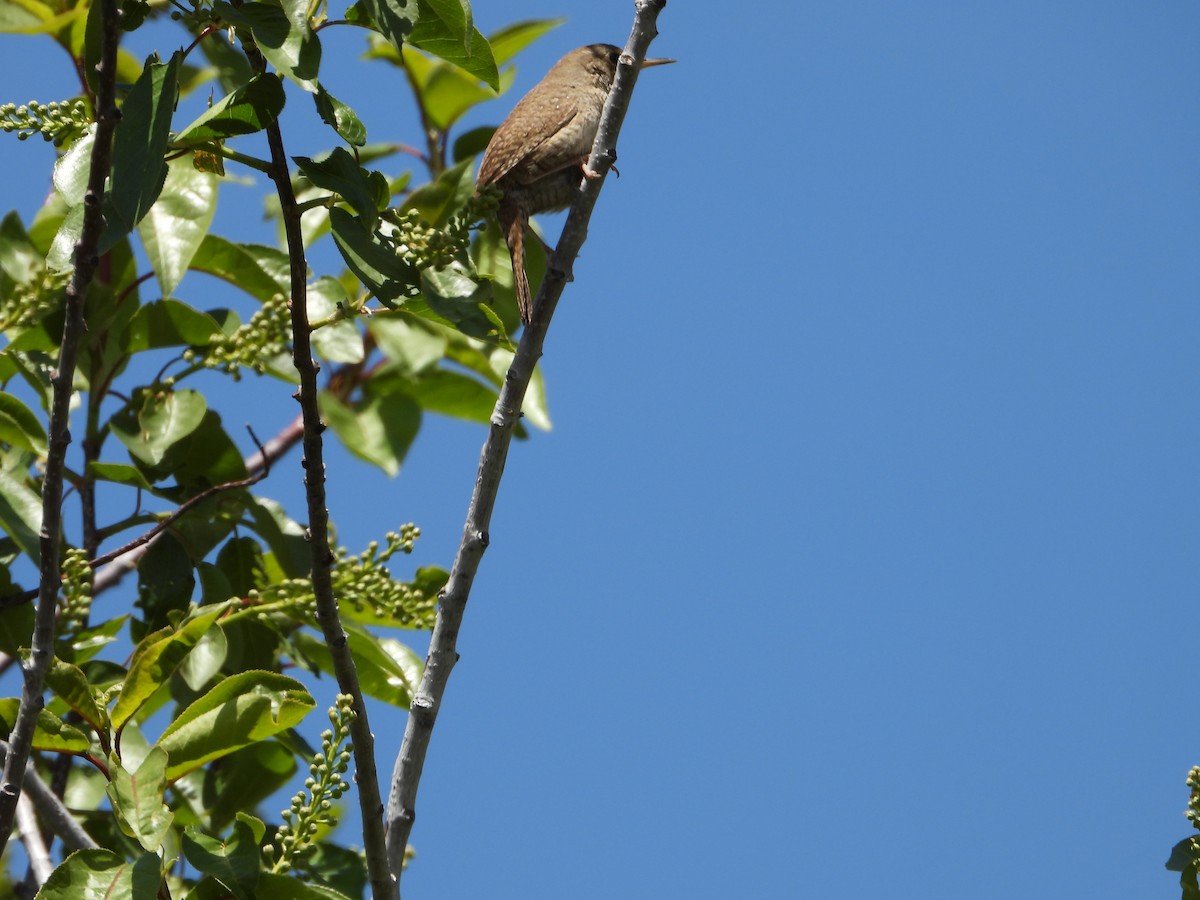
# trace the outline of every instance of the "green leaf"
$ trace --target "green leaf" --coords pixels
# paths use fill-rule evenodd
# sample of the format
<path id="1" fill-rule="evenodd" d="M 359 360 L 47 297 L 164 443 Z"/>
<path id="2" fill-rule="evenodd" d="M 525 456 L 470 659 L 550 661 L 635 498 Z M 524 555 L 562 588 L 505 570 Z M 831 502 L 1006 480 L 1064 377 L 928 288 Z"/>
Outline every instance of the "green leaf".
<path id="1" fill-rule="evenodd" d="M 77 754 L 87 752 L 90 748 L 90 740 L 82 731 L 66 723 L 45 709 L 38 712 L 32 746 L 36 750 Z M 8 739 L 16 722 L 20 703 L 18 698 L 0 698 L 0 730 L 4 739 Z"/>
<path id="2" fill-rule="evenodd" d="M 52 177 L 55 188 L 69 207 L 77 207 L 83 203 L 89 179 L 92 149 L 95 137 L 95 126 L 93 124 L 84 136 L 75 142 L 55 164 Z"/>
<path id="3" fill-rule="evenodd" d="M 105 647 L 113 643 L 128 619 L 129 615 L 119 615 L 101 622 L 95 627 L 78 631 L 64 648 L 64 641 L 59 642 L 58 653 L 73 660 L 77 664 L 83 664 L 90 660 Z"/>
<path id="4" fill-rule="evenodd" d="M 222 329 L 213 317 L 177 300 L 170 298 L 141 305 L 130 320 L 128 350 L 132 352 L 171 346 L 187 346 L 200 347 L 207 346 L 214 338 L 222 335 Z"/>
<path id="5" fill-rule="evenodd" d="M 489 42 L 474 26 L 469 17 L 469 5 L 463 0 L 418 0 L 420 16 L 409 37 L 410 43 L 467 71 L 498 91 L 500 86 L 498 69 Z"/>
<path id="6" fill-rule="evenodd" d="M 362 21 L 360 11 L 366 14 L 375 29 L 398 51 L 405 42 L 416 24 L 419 14 L 417 6 L 410 0 L 360 0 L 347 11 L 347 18 L 351 21 Z"/>
<path id="7" fill-rule="evenodd" d="M 513 24 L 500 29 L 489 36 L 489 41 L 496 63 L 502 65 L 510 60 L 532 43 L 565 22 L 565 17 L 556 19 L 530 20 Z"/>
<path id="8" fill-rule="evenodd" d="M 247 818 L 242 810 L 253 808 L 289 783 L 297 769 L 295 755 L 274 739 L 249 745 L 225 758 L 220 765 L 207 767 L 202 774 L 203 784 L 201 801 L 208 814 L 212 829 L 217 829 L 235 818 Z M 184 778 L 191 778 L 202 773 L 194 773 Z"/>
<path id="9" fill-rule="evenodd" d="M 194 648 L 184 659 L 179 668 L 179 675 L 187 686 L 194 691 L 200 692 L 221 669 L 227 658 L 227 642 L 223 628 L 213 628 L 204 633 Z"/>
<path id="10" fill-rule="evenodd" d="M 40 497 L 22 480 L 18 480 L 9 471 L 0 469 L 0 527 L 11 536 L 23 553 L 35 560 L 40 558 L 39 534 L 42 514 Z"/>
<path id="11" fill-rule="evenodd" d="M 164 158 L 177 91 L 177 77 L 182 54 L 177 52 L 166 65 L 148 60 L 141 76 L 132 89 L 121 110 L 122 116 L 113 138 L 110 202 L 106 210 L 106 229 L 100 244 L 101 252 L 113 246 L 118 239 L 131 231 L 150 209 L 162 190 L 167 172 Z"/>
<path id="12" fill-rule="evenodd" d="M 339 147 L 317 159 L 294 157 L 300 172 L 316 186 L 336 193 L 344 199 L 366 223 L 373 227 L 381 207 L 386 205 L 390 194 L 386 177 L 379 172 L 364 170 L 345 148 Z"/>
<path id="13" fill-rule="evenodd" d="M 402 211 L 416 209 L 426 221 L 437 226 L 444 226 L 453 214 L 459 211 L 475 190 L 474 183 L 470 176 L 470 170 L 474 160 L 465 160 L 450 169 L 445 170 L 436 180 L 413 191 L 402 207 Z"/>
<path id="14" fill-rule="evenodd" d="M 56 658 L 46 676 L 46 685 L 98 733 L 105 734 L 109 732 L 109 717 L 103 704 L 97 702 L 95 691 L 81 668 Z"/>
<path id="15" fill-rule="evenodd" d="M 179 146 L 190 146 L 258 132 L 276 120 L 285 103 L 285 93 L 279 78 L 272 74 L 261 74 L 214 105 L 175 136 L 174 143 Z"/>
<path id="16" fill-rule="evenodd" d="M 185 858 L 198 872 L 212 876 L 218 880 L 239 900 L 255 900 L 257 886 L 262 868 L 259 843 L 247 822 L 239 821 L 234 824 L 233 835 L 227 840 L 212 838 L 193 828 L 186 829 L 182 839 L 182 850 Z"/>
<path id="17" fill-rule="evenodd" d="M 111 720 L 115 729 L 120 730 L 171 676 L 203 636 L 236 601 L 231 601 L 216 606 L 206 607 L 186 619 L 177 629 L 168 627 L 149 634 L 138 643 L 129 666 L 129 670 L 116 704 L 111 713 Z"/>
<path id="18" fill-rule="evenodd" d="M 317 35 L 312 31 L 308 18 L 308 4 L 303 0 L 281 0 L 282 5 L 260 2 L 251 2 L 235 7 L 219 0 L 212 5 L 214 13 L 230 24 L 252 31 L 255 43 L 265 58 L 280 72 L 308 91 L 315 92 L 321 57 L 321 47 Z"/>
<path id="19" fill-rule="evenodd" d="M 160 862 L 156 854 L 144 853 L 131 863 L 122 856 L 105 849 L 88 849 L 74 852 L 57 867 L 38 892 L 36 900 L 90 900 L 94 898 L 122 898 L 126 900 L 157 900 L 160 882 Z"/>
<path id="20" fill-rule="evenodd" d="M 307 574 L 311 566 L 311 557 L 304 527 L 287 516 L 282 506 L 274 500 L 252 495 L 247 505 L 247 511 L 252 518 L 251 526 L 269 548 L 284 577 L 301 577 Z"/>
<path id="21" fill-rule="evenodd" d="M 420 426 L 420 409 L 409 397 L 397 394 L 367 398 L 350 407 L 328 391 L 319 393 L 319 406 L 322 417 L 351 453 L 377 466 L 391 476 L 398 474 L 401 464 Z"/>
<path id="22" fill-rule="evenodd" d="M 365 356 L 362 334 L 351 319 L 342 319 L 315 329 L 312 333 L 312 344 L 317 353 L 327 361 L 350 364 L 361 362 Z M 341 283 L 329 276 L 324 276 L 308 287 L 307 297 L 309 322 L 318 322 L 333 316 L 339 307 L 345 308 L 352 302 Z"/>
<path id="23" fill-rule="evenodd" d="M 274 248 L 251 244 L 236 244 L 218 236 L 210 234 L 205 237 L 192 259 L 191 268 L 220 278 L 242 289 L 262 302 L 270 300 L 277 294 L 289 295 L 290 283 L 289 261 L 286 254 Z"/>
<path id="24" fill-rule="evenodd" d="M 43 266 L 43 254 L 39 253 L 27 234 L 17 213 L 14 211 L 7 214 L 0 222 L 0 270 L 17 284 L 28 284 L 41 274 Z"/>
<path id="25" fill-rule="evenodd" d="M 131 774 L 120 765 L 110 768 L 111 781 L 106 792 L 120 822 L 144 849 L 152 853 L 159 849 L 174 819 L 174 815 L 164 802 L 165 778 L 167 755 L 161 748 L 153 747 L 147 754 L 135 772 Z"/>
<path id="26" fill-rule="evenodd" d="M 88 468 L 89 473 L 98 479 L 135 487 L 148 491 L 153 489 L 151 485 L 139 470 L 130 465 L 114 463 L 90 462 Z"/>
<path id="27" fill-rule="evenodd" d="M 74 264 L 74 250 L 82 232 L 84 207 L 80 205 L 71 207 L 62 221 L 47 256 L 46 265 L 49 270 L 60 272 L 70 270 Z"/>
<path id="28" fill-rule="evenodd" d="M 196 391 L 186 389 L 177 391 L 159 387 L 144 392 L 135 417 L 127 407 L 112 418 L 112 431 L 134 457 L 152 465 L 160 464 L 169 450 L 177 443 L 190 435 L 198 428 L 205 417 L 207 406 L 203 395 Z"/>
<path id="29" fill-rule="evenodd" d="M 377 316 L 367 320 L 367 327 L 381 351 L 407 374 L 419 373 L 435 366 L 445 356 L 448 344 L 446 335 L 407 321 L 400 317 L 387 317 Z"/>
<path id="30" fill-rule="evenodd" d="M 258 897 L 262 900 L 351 900 L 347 896 L 331 888 L 270 872 L 263 872 L 259 882 Z"/>
<path id="31" fill-rule="evenodd" d="M 47 436 L 37 416 L 21 401 L 9 393 L 0 393 L 0 441 L 12 447 L 31 451 L 39 457 L 44 457 L 47 452 Z"/>
<path id="32" fill-rule="evenodd" d="M 31 644 L 34 621 L 34 603 L 22 603 L 0 611 L 0 650 L 9 656 L 14 657 L 18 655 L 22 648 L 28 648 Z"/>
<path id="33" fill-rule="evenodd" d="M 185 709 L 168 727 L 158 743 L 169 755 L 168 780 L 173 780 L 191 770 L 257 741 L 266 739 L 299 723 L 316 704 L 301 682 L 273 672 L 252 671 L 238 674 L 225 679 Z"/>
<path id="34" fill-rule="evenodd" d="M 217 181 L 215 175 L 197 170 L 188 156 L 170 161 L 163 191 L 140 224 L 139 231 L 151 265 L 154 270 L 164 297 L 169 296 L 180 283 L 211 224 L 215 213 L 217 194 Z"/>
<path id="35" fill-rule="evenodd" d="M 451 323 L 465 334 L 483 340 L 493 339 L 502 329 L 489 306 L 491 291 L 489 282 L 477 282 L 464 271 L 461 263 L 456 261 L 441 269 L 426 269 L 421 272 L 422 293 L 430 309 L 439 317 Z"/>
<path id="36" fill-rule="evenodd" d="M 410 46 L 403 50 L 403 66 L 419 94 L 422 104 L 433 123 L 442 130 L 446 130 L 466 112 L 478 104 L 495 99 L 497 91 L 481 83 L 477 77 L 453 64 L 437 61 Z M 501 73 L 499 91 L 504 92 L 510 87 L 515 75 L 514 68 L 510 67 Z"/>
<path id="37" fill-rule="evenodd" d="M 492 387 L 461 373 L 442 369 L 429 372 L 405 386 L 405 390 L 424 410 L 482 424 L 489 423 L 498 392 Z"/>
<path id="38" fill-rule="evenodd" d="M 411 703 L 412 695 L 420 678 L 422 661 L 412 650 L 398 641 L 378 638 L 363 629 L 351 625 L 346 628 L 348 643 L 354 660 L 362 690 L 368 695 L 401 709 L 407 709 Z M 332 658 L 324 639 L 302 630 L 293 636 L 299 652 L 316 665 L 320 671 L 330 675 L 334 674 Z"/>
<path id="39" fill-rule="evenodd" d="M 398 299 L 413 294 L 418 278 L 416 270 L 379 242 L 373 233 L 357 218 L 344 209 L 333 207 L 329 216 L 335 243 L 352 273 L 383 303 L 393 307 Z"/>
<path id="40" fill-rule="evenodd" d="M 168 531 L 159 535 L 138 563 L 138 598 L 135 604 L 143 611 L 146 624 L 151 628 L 159 627 L 168 621 L 169 612 L 186 610 L 195 586 L 195 578 L 193 562 L 177 535 Z"/>
<path id="41" fill-rule="evenodd" d="M 314 99 L 318 113 L 322 120 L 336 131 L 339 136 L 353 146 L 365 146 L 367 135 L 366 128 L 353 109 L 333 96 L 322 86 L 318 86 Z"/>

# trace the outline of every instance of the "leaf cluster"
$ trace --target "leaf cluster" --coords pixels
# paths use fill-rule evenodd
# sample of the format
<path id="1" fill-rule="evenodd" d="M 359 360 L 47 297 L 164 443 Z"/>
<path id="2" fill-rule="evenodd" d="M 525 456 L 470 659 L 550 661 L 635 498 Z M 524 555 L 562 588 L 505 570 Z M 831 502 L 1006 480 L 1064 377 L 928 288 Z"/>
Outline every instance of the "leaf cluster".
<path id="1" fill-rule="evenodd" d="M 101 4 L 77 0 L 26 0 L 0 6 L 0 33 L 56 42 L 81 74 L 77 98 L 0 106 L 0 130 L 55 142 L 54 190 L 41 208 L 0 218 L 0 474 L 0 650 L 11 660 L 27 655 L 34 623 L 25 583 L 39 558 L 40 498 L 49 441 L 47 423 L 66 295 L 87 204 L 99 201 L 105 214 L 96 276 L 83 299 L 86 324 L 76 370 L 75 446 L 70 457 L 71 523 L 61 535 L 63 585 L 46 708 L 38 715 L 34 765 L 58 785 L 98 846 L 68 855 L 42 887 L 41 897 L 354 897 L 365 890 L 361 856 L 334 841 L 335 803 L 345 791 L 351 705 L 339 696 L 319 749 L 309 747 L 302 730 L 317 701 L 295 670 L 326 676 L 335 667 L 316 622 L 307 528 L 264 491 L 298 434 L 285 432 L 248 459 L 215 404 L 211 379 L 256 377 L 252 390 L 296 381 L 289 309 L 306 304 L 313 351 L 325 366 L 318 399 L 322 419 L 352 453 L 391 476 L 398 473 L 427 413 L 486 423 L 513 352 L 509 336 L 519 325 L 503 241 L 490 220 L 497 197 L 475 194 L 471 166 L 491 129 L 451 135 L 463 115 L 512 83 L 512 57 L 556 23 L 523 23 L 486 37 L 477 30 L 466 0 L 360 0 L 342 11 L 297 0 L 123 2 L 121 28 L 182 27 L 187 49 L 139 62 L 121 50 L 116 78 L 125 86 L 104 197 L 89 197 Z M 427 564 L 398 579 L 390 568 L 412 552 L 420 530 L 408 524 L 358 553 L 336 547 L 331 571 L 362 690 L 376 701 L 407 710 L 421 658 L 379 629 L 428 628 L 447 572 Z M 232 240 L 214 231 L 218 198 L 239 169 L 270 170 L 241 144 L 245 137 L 285 123 L 285 111 L 325 122 L 329 143 L 290 158 L 305 248 L 331 240 L 345 267 L 314 274 L 295 250 Z M 365 29 L 367 66 L 392 65 L 409 86 L 424 128 L 422 151 L 367 143 L 367 124 L 321 83 L 322 31 L 335 26 Z M 109 558 L 136 565 L 136 602 L 129 613 L 113 614 L 100 596 L 115 583 L 101 566 Z M 310 766 L 310 779 L 277 826 L 258 807 L 287 785 L 300 765 Z M 178 121 L 178 98 L 197 89 L 214 93 L 212 104 L 191 121 Z M 549 428 L 542 383 L 536 379 L 525 404 L 526 421 Z M 0 698 L 0 737 L 13 727 L 20 700 Z M 208 299 L 215 280 L 224 283 L 224 306 Z M 266 209 L 282 221 L 285 207 L 272 196 Z M 306 293 L 293 295 L 298 259 Z M 418 171 L 397 168 L 400 159 L 418 160 Z"/>

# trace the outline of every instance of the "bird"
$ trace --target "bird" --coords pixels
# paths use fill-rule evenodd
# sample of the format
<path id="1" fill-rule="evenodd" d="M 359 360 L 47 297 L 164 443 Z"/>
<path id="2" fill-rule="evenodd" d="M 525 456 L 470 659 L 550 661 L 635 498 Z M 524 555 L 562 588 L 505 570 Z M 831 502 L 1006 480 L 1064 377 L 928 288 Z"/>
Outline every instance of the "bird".
<path id="1" fill-rule="evenodd" d="M 531 214 L 563 210 L 573 203 L 583 177 L 599 177 L 586 167 L 606 100 L 614 79 L 622 49 L 609 44 L 592 44 L 575 49 L 558 61 L 540 82 L 521 99 L 497 129 L 486 147 L 477 178 L 477 190 L 496 184 L 502 191 L 497 217 L 511 255 L 515 289 L 522 322 L 527 325 L 533 321 L 533 304 L 525 265 L 524 232 Z M 671 59 L 646 59 L 642 68 L 676 62 Z"/>

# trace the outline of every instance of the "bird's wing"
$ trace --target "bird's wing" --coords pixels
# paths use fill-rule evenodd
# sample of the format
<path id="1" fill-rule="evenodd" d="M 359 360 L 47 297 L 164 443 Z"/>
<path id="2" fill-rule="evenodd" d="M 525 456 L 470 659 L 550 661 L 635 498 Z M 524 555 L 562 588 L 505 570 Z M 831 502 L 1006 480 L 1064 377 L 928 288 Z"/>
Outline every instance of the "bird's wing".
<path id="1" fill-rule="evenodd" d="M 502 125 L 497 133 L 503 132 L 502 141 L 489 144 L 480 167 L 477 183 L 480 188 L 498 181 L 545 145 L 551 150 L 554 146 L 554 138 L 578 115 L 578 106 L 573 102 L 565 103 L 558 109 L 559 115 L 548 127 L 529 125 L 523 126 L 519 123 L 532 121 L 519 114 L 526 99 L 521 101 Z M 536 168 L 522 173 L 519 181 L 523 184 L 528 184 L 543 176 L 573 163 L 578 157 L 550 152 L 541 160 Z M 521 146 L 525 148 L 522 154 L 511 153 L 513 146 Z"/>

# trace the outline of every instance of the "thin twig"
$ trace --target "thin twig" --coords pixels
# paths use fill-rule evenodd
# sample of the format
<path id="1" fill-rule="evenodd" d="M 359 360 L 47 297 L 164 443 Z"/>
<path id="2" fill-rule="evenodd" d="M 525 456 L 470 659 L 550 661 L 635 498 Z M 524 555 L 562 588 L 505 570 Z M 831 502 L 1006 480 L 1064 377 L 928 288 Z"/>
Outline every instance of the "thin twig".
<path id="1" fill-rule="evenodd" d="M 96 251 L 104 224 L 102 212 L 105 180 L 110 169 L 112 137 L 120 117 L 115 101 L 115 89 L 119 12 L 116 0 L 101 0 L 102 31 L 96 108 L 97 126 L 91 156 L 82 227 L 74 254 L 74 271 L 66 292 L 63 332 L 58 361 L 52 380 L 53 392 L 49 425 L 49 444 L 42 490 L 42 525 L 39 537 L 39 593 L 29 663 L 24 669 L 22 696 L 0 782 L 0 854 L 10 837 L 38 713 L 45 706 L 42 691 L 45 674 L 52 662 L 55 616 L 60 583 L 61 506 L 66 452 L 71 440 L 69 431 L 70 405 L 79 342 L 84 329 L 83 298 L 100 262 Z"/>
<path id="2" fill-rule="evenodd" d="M 415 818 L 416 796 L 429 742 L 450 673 L 458 658 L 456 644 L 471 586 L 489 539 L 488 529 L 514 428 L 519 418 L 523 399 L 541 352 L 549 322 L 586 235 L 587 226 L 605 175 L 616 157 L 616 141 L 647 46 L 656 35 L 655 21 L 666 0 L 637 0 L 634 26 L 605 107 L 588 167 L 602 177 L 582 180 L 581 191 L 569 215 L 537 299 L 533 323 L 525 329 L 495 405 L 481 457 L 462 538 L 446 587 L 442 592 L 421 683 L 413 696 L 402 746 L 395 763 L 387 813 L 388 861 L 394 875 L 399 878 L 407 843 Z"/>
<path id="3" fill-rule="evenodd" d="M 367 709 L 333 589 L 331 571 L 334 556 L 329 542 L 329 519 L 326 501 L 322 433 L 324 429 L 318 406 L 318 363 L 313 359 L 307 310 L 307 267 L 298 206 L 292 186 L 288 160 L 277 121 L 265 128 L 271 159 L 271 173 L 280 202 L 290 263 L 290 304 L 294 362 L 301 382 L 296 397 L 300 404 L 303 423 L 303 457 L 308 517 L 307 537 L 312 557 L 311 579 L 316 601 L 316 618 L 323 632 L 341 693 L 352 696 L 356 715 L 350 725 L 368 876 L 374 900 L 398 900 L 398 887 L 388 870 L 382 814 L 383 808 L 374 754 L 374 738 L 369 725 Z M 247 41 L 246 52 L 254 69 L 265 72 L 266 64 L 257 48 Z"/>
<path id="4" fill-rule="evenodd" d="M 89 562 L 89 566 L 97 568 L 131 552 L 137 548 L 147 544 L 189 511 L 212 497 L 225 492 L 248 488 L 269 476 L 269 466 L 265 466 L 245 479 L 217 484 L 190 498 L 178 507 L 150 530 L 124 545 L 97 557 Z M 259 454 L 266 458 L 262 446 L 252 430 L 248 428 L 251 438 L 259 450 Z"/>

